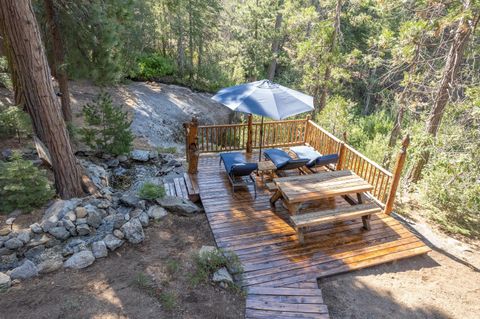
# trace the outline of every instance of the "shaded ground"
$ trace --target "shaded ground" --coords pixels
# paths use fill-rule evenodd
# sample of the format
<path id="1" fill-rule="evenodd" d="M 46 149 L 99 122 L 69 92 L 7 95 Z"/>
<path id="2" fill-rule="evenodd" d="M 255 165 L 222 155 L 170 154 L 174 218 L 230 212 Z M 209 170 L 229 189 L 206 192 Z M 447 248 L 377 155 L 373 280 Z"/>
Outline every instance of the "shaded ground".
<path id="1" fill-rule="evenodd" d="M 419 256 L 337 276 L 320 280 L 319 284 L 332 318 L 367 318 L 371 319 L 390 318 L 407 318 L 412 319 L 429 318 L 455 318 L 470 319 L 479 318 L 480 310 L 480 273 L 454 261 L 443 254 L 434 251 L 425 256 Z"/>
<path id="2" fill-rule="evenodd" d="M 28 281 L 24 281 L 13 287 L 7 292 L 0 295 L 0 318 L 50 318 L 227 318 L 244 318 L 244 298 L 237 293 L 206 283 L 194 287 L 190 278 L 195 269 L 190 257 L 204 244 L 213 245 L 213 240 L 204 214 L 190 218 L 170 216 L 146 229 L 146 240 L 138 246 L 126 244 L 102 260 L 98 260 L 91 266 L 80 271 L 62 270 Z"/>

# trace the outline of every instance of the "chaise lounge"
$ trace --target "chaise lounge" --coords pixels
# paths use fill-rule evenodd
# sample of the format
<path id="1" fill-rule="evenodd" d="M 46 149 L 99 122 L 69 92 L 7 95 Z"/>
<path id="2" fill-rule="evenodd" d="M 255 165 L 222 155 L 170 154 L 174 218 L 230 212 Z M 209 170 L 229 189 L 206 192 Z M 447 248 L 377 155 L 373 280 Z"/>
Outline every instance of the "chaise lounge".
<path id="1" fill-rule="evenodd" d="M 321 154 L 312 147 L 308 146 L 296 146 L 289 149 L 296 154 L 300 158 L 306 158 L 310 160 L 304 165 L 313 172 L 315 167 L 327 166 L 332 164 L 336 165 L 339 159 L 339 155 L 335 153 L 331 154 L 323 155 Z"/>
<path id="2" fill-rule="evenodd" d="M 272 161 L 276 167 L 276 171 L 283 171 L 288 170 L 299 169 L 304 166 L 310 161 L 308 158 L 304 158 L 294 159 L 289 156 L 287 152 L 279 149 L 266 149 L 264 153 L 265 158 Z"/>
<path id="3" fill-rule="evenodd" d="M 251 163 L 247 162 L 243 154 L 239 152 L 231 152 L 227 153 L 220 153 L 220 165 L 223 161 L 230 183 L 232 184 L 233 192 L 235 192 L 235 186 L 239 186 L 252 185 L 254 186 L 255 197 L 256 199 L 257 193 L 256 182 L 255 178 L 252 174 L 258 167 L 257 163 Z"/>

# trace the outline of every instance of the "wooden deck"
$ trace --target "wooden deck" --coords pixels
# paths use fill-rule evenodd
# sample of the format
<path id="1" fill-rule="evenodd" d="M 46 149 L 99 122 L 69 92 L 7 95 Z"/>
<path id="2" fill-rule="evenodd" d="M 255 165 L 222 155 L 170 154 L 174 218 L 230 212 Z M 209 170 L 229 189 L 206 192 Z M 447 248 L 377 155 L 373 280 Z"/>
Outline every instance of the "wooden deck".
<path id="1" fill-rule="evenodd" d="M 218 155 L 205 154 L 200 157 L 197 178 L 201 200 L 218 247 L 234 251 L 239 257 L 243 265 L 244 271 L 242 282 L 247 291 L 246 318 L 328 318 L 328 311 L 317 283 L 317 278 L 328 276 L 376 265 L 429 252 L 429 248 L 395 219 L 382 213 L 372 216 L 370 232 L 363 229 L 361 219 L 334 223 L 313 227 L 305 234 L 305 245 L 300 245 L 296 237 L 294 229 L 288 224 L 288 211 L 279 203 L 272 209 L 268 200 L 272 194 L 266 189 L 259 178 L 258 197 L 254 199 L 253 187 L 240 189 L 233 194 L 224 169 L 219 163 Z M 336 202 L 337 206 L 350 205 L 340 197 Z M 258 160 L 258 154 L 251 157 Z"/>

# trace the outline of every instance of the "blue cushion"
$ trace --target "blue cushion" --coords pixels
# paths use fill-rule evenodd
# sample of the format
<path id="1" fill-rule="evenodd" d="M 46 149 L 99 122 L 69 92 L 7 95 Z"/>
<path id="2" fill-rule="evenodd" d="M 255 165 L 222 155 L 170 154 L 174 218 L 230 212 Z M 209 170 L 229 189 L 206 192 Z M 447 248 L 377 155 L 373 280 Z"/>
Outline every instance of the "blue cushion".
<path id="1" fill-rule="evenodd" d="M 257 163 L 247 163 L 243 154 L 239 152 L 231 152 L 229 153 L 221 153 L 220 156 L 224 164 L 227 173 L 236 176 L 245 176 L 250 174 L 259 167 L 258 166 Z"/>
<path id="2" fill-rule="evenodd" d="M 305 165 L 308 167 L 319 166 L 324 166 L 330 164 L 334 164 L 338 162 L 339 157 L 337 153 L 332 154 L 324 155 L 323 156 L 312 147 L 308 146 L 298 146 L 289 148 L 300 158 L 308 158 L 309 162 Z"/>
<path id="3" fill-rule="evenodd" d="M 271 160 L 275 165 L 278 170 L 284 170 L 299 168 L 305 165 L 310 160 L 305 158 L 293 159 L 284 151 L 279 149 L 268 149 L 264 151 L 265 156 Z"/>

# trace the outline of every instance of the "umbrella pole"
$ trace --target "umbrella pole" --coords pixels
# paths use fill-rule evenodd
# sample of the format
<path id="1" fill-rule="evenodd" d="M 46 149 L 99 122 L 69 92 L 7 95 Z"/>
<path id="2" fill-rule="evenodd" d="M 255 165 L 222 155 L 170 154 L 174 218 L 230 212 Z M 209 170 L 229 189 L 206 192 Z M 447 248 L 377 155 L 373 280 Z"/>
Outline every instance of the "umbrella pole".
<path id="1" fill-rule="evenodd" d="M 260 139 L 259 156 L 259 163 L 261 160 L 262 151 L 263 141 L 263 130 L 264 122 L 264 118 L 262 115 L 261 122 L 260 135 Z"/>

